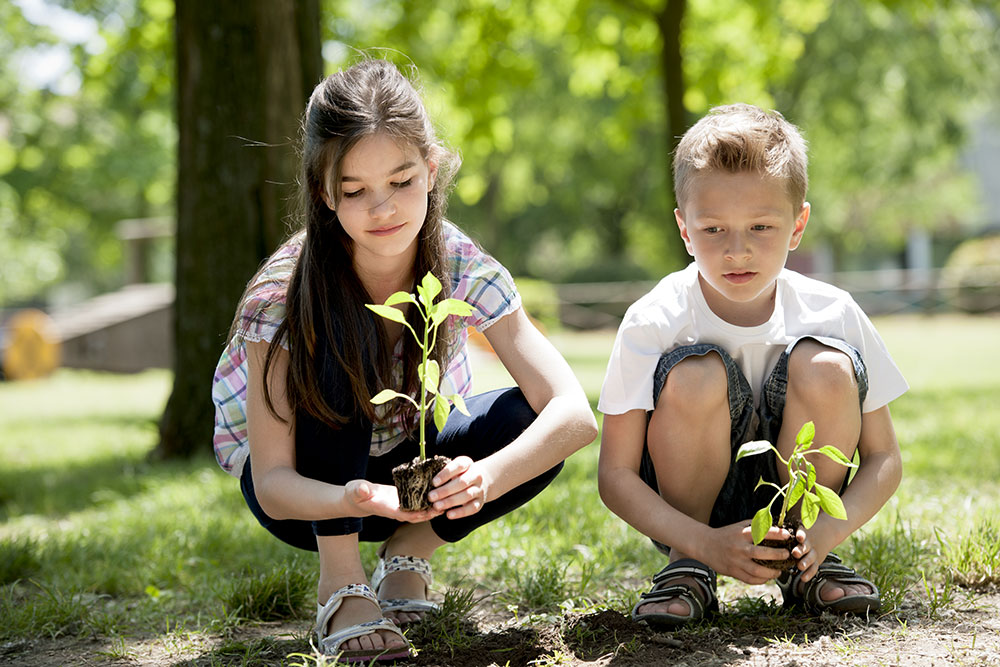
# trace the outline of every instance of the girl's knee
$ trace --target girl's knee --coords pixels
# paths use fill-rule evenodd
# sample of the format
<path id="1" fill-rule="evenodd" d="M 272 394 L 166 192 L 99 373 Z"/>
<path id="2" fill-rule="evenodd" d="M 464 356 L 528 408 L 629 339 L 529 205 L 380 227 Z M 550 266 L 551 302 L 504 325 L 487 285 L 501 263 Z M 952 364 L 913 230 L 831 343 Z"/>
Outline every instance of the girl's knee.
<path id="1" fill-rule="evenodd" d="M 825 401 L 838 397 L 849 397 L 856 401 L 858 393 L 858 384 L 852 359 L 846 353 L 813 340 L 805 340 L 796 345 L 789 356 L 788 365 L 788 390 L 796 392 L 801 396 L 810 397 Z"/>
<path id="2" fill-rule="evenodd" d="M 714 408 L 721 404 L 728 405 L 728 377 L 725 365 L 720 355 L 714 352 L 709 352 L 703 355 L 695 355 L 687 357 L 679 362 L 670 370 L 656 407 L 666 404 L 671 405 L 684 405 L 686 411 L 699 407 Z"/>

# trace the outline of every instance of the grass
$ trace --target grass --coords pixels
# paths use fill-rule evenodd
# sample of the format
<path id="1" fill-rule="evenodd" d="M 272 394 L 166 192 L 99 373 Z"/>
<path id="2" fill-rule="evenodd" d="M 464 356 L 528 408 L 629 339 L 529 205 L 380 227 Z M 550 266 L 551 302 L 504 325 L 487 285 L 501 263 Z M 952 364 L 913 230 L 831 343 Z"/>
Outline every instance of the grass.
<path id="1" fill-rule="evenodd" d="M 307 635 L 317 571 L 315 556 L 283 545 L 258 526 L 245 507 L 236 482 L 216 467 L 205 442 L 205 455 L 192 461 L 150 464 L 145 457 L 157 440 L 156 421 L 169 392 L 170 374 L 157 370 L 129 376 L 63 370 L 42 381 L 0 383 L 0 614 L 0 644 L 38 637 L 100 637 L 106 658 L 130 659 L 132 637 L 155 641 L 197 654 L 191 664 L 312 664 Z M 896 317 L 875 321 L 912 389 L 891 406 L 904 457 L 904 478 L 898 492 L 876 518 L 839 549 L 849 562 L 862 566 L 878 583 L 889 610 L 917 607 L 928 616 L 963 603 L 967 590 L 984 590 L 1000 582 L 1000 410 L 1000 365 L 993 350 L 1000 324 L 996 318 Z M 630 609 L 646 577 L 663 563 L 648 541 L 604 509 L 596 489 L 597 444 L 571 457 L 559 478 L 529 505 L 435 556 L 435 574 L 451 611 L 425 630 L 421 643 L 468 641 L 461 619 L 473 606 L 487 603 L 524 619 L 557 618 L 568 609 Z M 731 609 L 723 631 L 781 638 L 807 632 L 769 601 L 724 582 L 721 590 Z M 596 403 L 613 334 L 551 335 Z M 303 633 L 282 641 L 226 639 L 234 628 L 262 622 L 288 623 Z M 477 391 L 508 383 L 502 368 L 477 354 Z M 374 545 L 362 546 L 367 567 L 374 565 Z M 482 590 L 503 592 L 483 601 Z"/>

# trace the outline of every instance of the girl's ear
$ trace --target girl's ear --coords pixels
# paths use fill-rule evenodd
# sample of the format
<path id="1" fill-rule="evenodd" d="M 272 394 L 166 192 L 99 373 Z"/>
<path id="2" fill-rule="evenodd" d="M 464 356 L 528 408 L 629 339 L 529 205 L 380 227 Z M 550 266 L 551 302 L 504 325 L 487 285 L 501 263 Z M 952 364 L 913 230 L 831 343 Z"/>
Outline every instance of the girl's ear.
<path id="1" fill-rule="evenodd" d="M 326 189 L 322 189 L 320 193 L 322 199 L 327 206 L 330 210 L 335 212 L 335 206 L 332 199 Z"/>
<path id="2" fill-rule="evenodd" d="M 427 190 L 428 193 L 432 191 L 435 185 L 438 166 L 438 162 L 432 158 L 427 161 L 428 171 L 428 176 L 427 181 L 428 185 Z"/>

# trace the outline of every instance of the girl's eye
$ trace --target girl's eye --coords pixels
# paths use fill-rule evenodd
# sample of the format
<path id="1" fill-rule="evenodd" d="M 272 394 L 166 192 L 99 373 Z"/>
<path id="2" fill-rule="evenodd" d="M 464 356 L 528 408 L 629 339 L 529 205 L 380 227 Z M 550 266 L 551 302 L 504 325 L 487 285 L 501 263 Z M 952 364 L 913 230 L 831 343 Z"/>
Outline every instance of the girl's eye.
<path id="1" fill-rule="evenodd" d="M 359 190 L 348 192 L 347 191 L 343 192 L 343 197 L 348 199 L 353 198 L 359 197 L 363 193 L 363 189 L 359 189 Z"/>
<path id="2" fill-rule="evenodd" d="M 411 178 L 399 183 L 394 183 L 390 184 L 395 188 L 400 189 L 410 186 L 412 183 L 412 176 Z"/>

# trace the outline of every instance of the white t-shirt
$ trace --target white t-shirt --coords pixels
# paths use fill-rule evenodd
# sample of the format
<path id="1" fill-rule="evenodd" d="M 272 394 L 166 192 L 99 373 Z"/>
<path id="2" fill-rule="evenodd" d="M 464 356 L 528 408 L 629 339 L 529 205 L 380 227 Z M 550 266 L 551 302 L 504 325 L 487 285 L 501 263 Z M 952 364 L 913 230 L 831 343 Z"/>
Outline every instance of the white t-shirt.
<path id="1" fill-rule="evenodd" d="M 904 393 L 908 386 L 870 320 L 846 291 L 786 269 L 778 275 L 774 312 L 766 323 L 751 327 L 734 326 L 711 312 L 702 292 L 696 265 L 692 263 L 686 268 L 667 276 L 629 308 L 619 329 L 610 359 L 598 406 L 603 414 L 621 414 L 634 409 L 653 410 L 653 375 L 661 354 L 678 347 L 700 343 L 713 343 L 725 349 L 739 365 L 750 384 L 758 405 L 763 384 L 788 344 L 805 335 L 830 337 L 847 342 L 859 351 L 867 367 L 870 388 L 861 411 L 869 412 L 879 409 Z"/>

